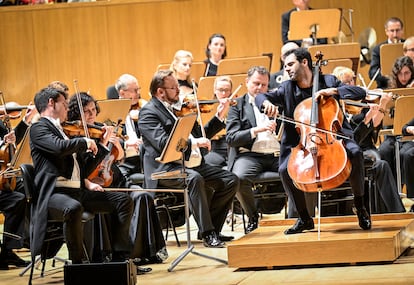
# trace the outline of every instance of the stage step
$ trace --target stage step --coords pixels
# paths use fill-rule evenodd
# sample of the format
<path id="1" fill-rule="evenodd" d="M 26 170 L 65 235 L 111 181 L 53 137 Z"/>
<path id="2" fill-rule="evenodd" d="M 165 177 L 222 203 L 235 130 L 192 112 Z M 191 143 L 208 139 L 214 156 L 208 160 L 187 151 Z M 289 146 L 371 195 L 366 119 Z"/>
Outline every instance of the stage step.
<path id="1" fill-rule="evenodd" d="M 405 213 L 403 214 L 380 214 L 372 216 L 373 225 L 371 230 L 366 231 L 359 229 L 357 216 L 329 217 L 321 217 L 320 234 L 318 239 L 318 230 L 317 219 L 315 219 L 315 230 L 293 235 L 285 235 L 283 231 L 292 226 L 296 220 L 291 219 L 283 220 L 262 220 L 259 228 L 246 236 L 227 244 L 229 267 L 243 268 L 303 265 L 310 265 L 376 262 L 394 262 L 414 241 L 414 213 Z"/>

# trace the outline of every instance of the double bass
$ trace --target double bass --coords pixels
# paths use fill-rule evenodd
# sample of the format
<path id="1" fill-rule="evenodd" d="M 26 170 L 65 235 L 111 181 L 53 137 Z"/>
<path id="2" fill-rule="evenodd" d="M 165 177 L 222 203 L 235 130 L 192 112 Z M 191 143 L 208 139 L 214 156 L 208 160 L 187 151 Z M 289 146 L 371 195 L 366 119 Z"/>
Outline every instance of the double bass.
<path id="1" fill-rule="evenodd" d="M 316 94 L 318 91 L 318 86 L 322 54 L 318 52 L 317 56 L 317 61 L 314 68 L 312 97 L 308 98 L 299 103 L 294 112 L 294 120 L 302 123 L 297 125 L 297 129 L 300 134 L 300 142 L 292 151 L 288 163 L 288 172 L 297 188 L 307 192 L 314 192 L 331 189 L 343 184 L 350 174 L 351 170 L 351 164 L 349 160 L 344 146 L 342 140 L 338 138 L 336 134 L 341 128 L 343 120 L 343 114 L 337 101 L 332 97 L 323 97 L 316 99 Z"/>

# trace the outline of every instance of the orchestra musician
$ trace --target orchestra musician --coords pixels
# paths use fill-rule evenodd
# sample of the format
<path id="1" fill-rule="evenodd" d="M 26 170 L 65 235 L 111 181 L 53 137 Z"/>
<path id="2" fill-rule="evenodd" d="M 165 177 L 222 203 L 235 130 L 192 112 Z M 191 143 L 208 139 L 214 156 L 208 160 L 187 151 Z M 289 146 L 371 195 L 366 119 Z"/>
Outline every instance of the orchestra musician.
<path id="1" fill-rule="evenodd" d="M 30 217 L 24 192 L 22 180 L 18 178 L 14 189 L 7 189 L 6 183 L 2 183 L 3 189 L 0 189 L 0 211 L 4 214 L 3 241 L 1 244 L 0 261 L 0 270 L 8 270 L 10 265 L 21 267 L 25 267 L 31 262 L 21 259 L 12 249 L 19 249 L 24 247 L 29 248 L 29 219 Z M 12 157 L 5 157 L 4 155 L 11 155 L 11 153 L 4 153 L 4 147 L 7 145 L 18 145 L 24 137 L 27 129 L 30 124 L 33 117 L 37 112 L 34 108 L 29 108 L 24 117 L 20 122 L 13 130 L 9 130 L 1 120 L 0 123 L 0 150 L 3 162 L 2 171 L 6 168 Z"/>
<path id="2" fill-rule="evenodd" d="M 413 60 L 408 56 L 404 56 L 397 58 L 395 62 L 392 69 L 392 76 L 390 82 L 390 88 L 410 88 L 414 87 L 414 71 Z"/>
<path id="3" fill-rule="evenodd" d="M 251 179 L 255 177 L 262 172 L 269 171 L 277 172 L 279 167 L 279 155 L 280 146 L 275 133 L 276 127 L 276 121 L 259 112 L 254 104 L 254 99 L 257 94 L 266 92 L 268 88 L 269 76 L 269 72 L 265 67 L 259 66 L 255 66 L 248 69 L 246 81 L 247 93 L 243 96 L 236 99 L 237 105 L 231 107 L 228 116 L 226 130 L 226 140 L 230 148 L 229 153 L 229 162 L 228 169 L 237 175 L 240 180 L 240 187 L 236 195 L 243 209 L 250 219 L 244 233 L 249 233 L 257 228 L 259 216 L 252 189 L 252 184 Z"/>
<path id="4" fill-rule="evenodd" d="M 404 56 L 397 59 L 393 65 L 392 74 L 392 78 L 393 86 L 400 88 L 410 88 L 411 85 L 414 84 L 414 69 L 413 62 L 410 57 Z M 389 164 L 392 170 L 394 177 L 396 177 L 396 172 L 395 149 L 395 136 L 386 136 L 382 143 L 380 144 L 379 148 L 379 152 L 382 159 L 386 160 Z M 390 126 L 383 126 L 388 128 L 392 126 Z"/>
<path id="5" fill-rule="evenodd" d="M 403 183 L 405 183 L 407 192 L 407 198 L 414 200 L 414 159 L 413 161 L 414 153 L 414 141 L 407 141 L 402 144 L 400 151 L 401 166 L 402 178 Z M 402 130 L 402 134 L 406 136 L 410 136 L 414 135 L 414 118 L 413 118 L 403 126 Z M 414 204 L 410 207 L 410 212 L 414 212 Z"/>
<path id="6" fill-rule="evenodd" d="M 226 141 L 226 133 L 224 128 L 223 130 L 216 134 L 211 140 L 211 149 L 209 153 L 204 156 L 206 163 L 217 166 L 222 167 L 227 167 L 228 149 L 228 145 Z M 214 94 L 216 99 L 220 100 L 228 98 L 232 95 L 232 88 L 233 90 L 232 81 L 230 76 L 218 76 L 214 82 Z M 225 109 L 222 111 L 226 121 L 228 112 L 230 105 L 225 105 Z"/>
<path id="7" fill-rule="evenodd" d="M 219 62 L 227 56 L 227 51 L 226 40 L 223 34 L 216 33 L 211 35 L 208 42 L 205 52 L 207 57 L 204 61 L 206 65 L 206 70 L 204 76 L 213 76 L 217 75 L 217 70 Z"/>
<path id="8" fill-rule="evenodd" d="M 135 183 L 131 177 L 133 173 L 142 173 L 140 153 L 140 147 L 142 143 L 141 135 L 138 126 L 138 118 L 140 110 L 146 102 L 141 97 L 140 92 L 141 88 L 137 79 L 137 78 L 130 74 L 123 74 L 116 80 L 115 87 L 118 93 L 120 99 L 131 99 L 131 108 L 129 114 L 126 116 L 122 133 L 127 138 L 124 142 L 125 158 L 119 165 L 120 169 L 127 181 L 127 187 Z"/>
<path id="9" fill-rule="evenodd" d="M 387 105 L 392 99 L 392 93 L 384 93 L 380 98 L 378 103 L 367 103 L 365 108 L 361 108 L 359 113 L 352 115 L 349 122 L 354 130 L 354 136 L 355 140 L 362 148 L 365 160 L 372 162 L 372 168 L 374 171 L 375 186 L 382 201 L 376 212 L 383 212 L 394 213 L 405 212 L 404 206 L 399 196 L 395 178 L 387 161 L 381 159 L 380 155 L 375 145 L 378 138 L 379 131 L 382 127 L 382 121 L 386 113 Z M 355 85 L 355 75 L 351 68 L 338 66 L 334 70 L 333 74 L 344 84 Z"/>
<path id="10" fill-rule="evenodd" d="M 40 120 L 31 126 L 30 135 L 30 144 L 35 172 L 34 184 L 38 190 L 37 205 L 32 208 L 31 246 L 32 260 L 42 252 L 48 218 L 58 219 L 63 221 L 64 236 L 72 264 L 81 263 L 84 259 L 83 247 L 82 214 L 84 210 L 93 213 L 113 213 L 116 217 L 112 228 L 113 250 L 112 261 L 124 261 L 129 258 L 130 246 L 128 236 L 129 227 L 132 214 L 132 201 L 128 195 L 123 193 L 95 191 L 98 189 L 87 189 L 84 180 L 91 171 L 95 169 L 108 152 L 104 146 L 110 137 L 110 128 L 106 131 L 101 133 L 101 143 L 97 144 L 93 139 L 85 137 L 77 137 L 69 138 L 64 131 L 61 123 L 66 121 L 68 107 L 67 94 L 60 89 L 47 87 L 40 90 L 35 96 L 35 106 L 41 116 Z"/>
<path id="11" fill-rule="evenodd" d="M 305 48 L 300 48 L 286 53 L 285 62 L 285 70 L 289 74 L 290 80 L 283 82 L 281 86 L 275 91 L 257 95 L 255 101 L 259 109 L 269 116 L 275 116 L 277 113 L 277 108 L 274 104 L 282 106 L 286 118 L 293 118 L 295 109 L 298 104 L 304 100 L 312 96 L 313 78 L 315 76 L 312 71 L 312 61 L 310 53 Z M 296 147 L 300 141 L 300 137 L 295 124 L 285 122 L 284 133 L 281 141 L 279 173 L 285 190 L 289 198 L 293 200 L 299 215 L 299 217 L 293 227 L 286 230 L 284 234 L 295 234 L 314 229 L 314 223 L 306 207 L 305 197 L 304 192 L 298 189 L 295 185 L 287 170 L 292 148 Z M 364 204 L 364 161 L 361 148 L 352 139 L 352 130 L 347 120 L 343 120 L 341 132 L 350 138 L 344 140 L 347 156 L 351 163 L 352 167 L 349 179 L 354 196 L 354 202 L 357 212 L 360 227 L 365 230 L 371 229 L 371 218 Z M 341 84 L 333 75 L 324 75 L 320 77 L 318 88 L 315 94 L 316 98 L 334 96 L 334 98 L 346 98 L 358 100 L 365 97 L 365 91 L 359 87 Z"/>
<path id="12" fill-rule="evenodd" d="M 220 234 L 221 230 L 239 184 L 237 176 L 221 168 L 206 164 L 203 158 L 203 154 L 210 149 L 211 145 L 209 139 L 225 126 L 224 117 L 219 114 L 211 119 L 204 127 L 205 137 L 201 135 L 203 133 L 202 126 L 195 124 L 191 136 L 187 141 L 188 146 L 185 155 L 187 159 L 185 170 L 188 176 L 186 180 L 189 193 L 189 205 L 199 229 L 199 237 L 203 239 L 204 247 L 224 247 L 224 241 L 228 241 L 234 238 Z M 140 110 L 139 128 L 142 135 L 145 151 L 143 159 L 144 163 L 145 184 L 147 188 L 155 188 L 159 187 L 170 188 L 181 188 L 185 185 L 183 179 L 167 179 L 151 180 L 151 174 L 155 172 L 181 170 L 182 166 L 177 162 L 161 163 L 156 160 L 161 154 L 168 140 L 171 131 L 177 118 L 173 112 L 172 105 L 179 101 L 179 88 L 178 83 L 171 70 L 159 70 L 152 79 L 150 86 L 151 100 Z"/>
<path id="13" fill-rule="evenodd" d="M 189 94 L 193 94 L 193 88 L 190 76 L 191 76 L 191 68 L 193 60 L 193 57 L 191 52 L 184 50 L 178 50 L 175 54 L 172 62 L 170 68 L 173 72 L 175 78 L 176 77 L 178 81 L 180 90 L 180 94 L 184 96 Z"/>
<path id="14" fill-rule="evenodd" d="M 408 38 L 404 41 L 403 48 L 404 57 L 405 56 L 409 56 L 414 62 L 414 36 L 412 36 Z"/>
<path id="15" fill-rule="evenodd" d="M 380 48 L 383 44 L 387 44 L 404 42 L 403 36 L 404 34 L 403 28 L 403 24 L 402 20 L 397 17 L 390 17 L 385 23 L 385 33 L 387 37 L 387 40 L 375 46 L 372 53 L 371 61 L 369 71 L 369 77 L 372 81 L 377 73 L 375 80 L 377 84 L 377 88 L 381 88 L 384 89 L 388 87 L 389 83 L 388 84 L 389 78 L 381 74 L 380 69 L 381 69 L 380 62 Z"/>
<path id="16" fill-rule="evenodd" d="M 165 243 L 152 196 L 146 192 L 140 191 L 130 192 L 130 196 L 134 202 L 134 212 L 129 231 L 132 246 L 133 246 L 130 257 L 138 260 L 136 263 L 144 263 L 163 262 L 168 256 Z M 104 187 L 123 188 L 127 188 L 126 181 L 118 167 L 118 163 L 124 156 L 124 151 L 120 143 L 120 138 L 116 136 L 117 132 L 113 132 L 111 136 L 112 150 L 116 147 L 117 150 L 111 152 L 111 158 L 106 162 L 107 157 L 102 161 L 110 164 L 109 170 L 107 165 L 100 165 L 101 171 L 108 172 L 99 178 L 111 176 L 110 180 L 111 182 L 109 186 L 105 186 L 105 181 L 100 182 L 101 179 L 97 179 L 91 175 L 99 174 L 100 171 L 95 171 L 85 179 L 85 185 L 90 188 L 100 191 L 104 190 Z M 92 96 L 84 92 L 80 92 L 80 95 L 86 122 L 90 125 L 103 126 L 101 122 L 96 122 L 97 115 L 100 111 L 99 105 Z M 69 102 L 68 121 L 80 120 L 80 113 L 76 95 L 71 97 Z M 151 268 L 137 267 L 138 273 L 143 273 L 151 271 Z M 96 230 L 102 230 L 106 227 L 102 226 Z M 138 186 L 129 186 L 136 188 Z M 105 166 L 102 170 L 101 166 Z"/>

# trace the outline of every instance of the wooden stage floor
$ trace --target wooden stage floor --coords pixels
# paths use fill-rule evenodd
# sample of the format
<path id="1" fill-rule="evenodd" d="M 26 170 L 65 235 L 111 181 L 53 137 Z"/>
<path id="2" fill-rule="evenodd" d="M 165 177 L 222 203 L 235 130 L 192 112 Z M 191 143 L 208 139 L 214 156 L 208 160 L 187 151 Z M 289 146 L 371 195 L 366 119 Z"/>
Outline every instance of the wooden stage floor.
<path id="1" fill-rule="evenodd" d="M 414 213 L 406 213 L 404 214 L 385 214 L 372 216 L 373 225 L 371 230 L 365 231 L 359 228 L 356 216 L 331 217 L 321 218 L 320 231 L 318 236 L 317 218 L 315 221 L 315 230 L 293 235 L 285 235 L 283 231 L 292 225 L 295 220 L 263 220 L 257 230 L 233 242 L 228 244 L 228 262 L 230 267 L 242 268 L 302 265 L 343 264 L 393 262 L 413 243 L 414 235 Z"/>

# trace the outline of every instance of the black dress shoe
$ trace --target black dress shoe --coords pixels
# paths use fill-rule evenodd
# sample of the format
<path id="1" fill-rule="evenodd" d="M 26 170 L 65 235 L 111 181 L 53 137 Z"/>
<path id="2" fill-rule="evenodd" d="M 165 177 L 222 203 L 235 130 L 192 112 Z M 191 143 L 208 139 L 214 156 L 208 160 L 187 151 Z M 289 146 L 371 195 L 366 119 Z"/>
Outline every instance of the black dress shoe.
<path id="1" fill-rule="evenodd" d="M 258 214 L 254 214 L 254 216 L 250 218 L 247 226 L 245 230 L 245 234 L 247 234 L 253 231 L 258 228 L 259 216 Z"/>
<path id="2" fill-rule="evenodd" d="M 225 244 L 219 238 L 216 232 L 212 231 L 207 234 L 207 235 L 203 237 L 203 243 L 205 247 L 216 248 L 223 248 Z"/>
<path id="3" fill-rule="evenodd" d="M 371 221 L 370 216 L 365 208 L 363 208 L 358 210 L 357 209 L 357 214 L 359 222 L 359 226 L 364 230 L 368 230 L 371 229 Z"/>
<path id="4" fill-rule="evenodd" d="M 220 233 L 219 235 L 219 239 L 224 242 L 228 241 L 232 241 L 234 238 L 234 236 L 226 236 Z"/>
<path id="5" fill-rule="evenodd" d="M 0 261 L 0 269 L 2 270 L 6 270 L 8 269 L 8 265 L 13 265 L 17 267 L 25 267 L 29 265 L 30 263 L 30 261 L 26 261 L 22 259 L 11 250 L 8 250 L 5 254 L 1 254 Z"/>
<path id="6" fill-rule="evenodd" d="M 300 218 L 298 218 L 294 226 L 288 229 L 284 232 L 286 235 L 293 234 L 295 234 L 303 232 L 305 230 L 310 230 L 314 229 L 314 223 L 312 218 L 311 218 L 307 220 L 303 220 Z"/>
<path id="7" fill-rule="evenodd" d="M 148 267 L 145 267 L 137 266 L 137 275 L 141 275 L 152 271 L 152 268 Z"/>

